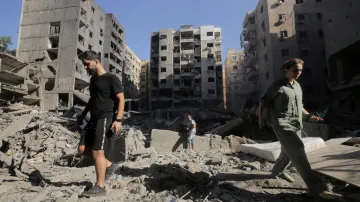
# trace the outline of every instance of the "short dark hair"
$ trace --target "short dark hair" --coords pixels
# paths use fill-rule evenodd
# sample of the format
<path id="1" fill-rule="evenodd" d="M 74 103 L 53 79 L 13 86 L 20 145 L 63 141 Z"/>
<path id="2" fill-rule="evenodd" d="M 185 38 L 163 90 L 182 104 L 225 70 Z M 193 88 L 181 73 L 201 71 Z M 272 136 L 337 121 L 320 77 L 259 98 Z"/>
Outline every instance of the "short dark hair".
<path id="1" fill-rule="evenodd" d="M 304 65 L 304 61 L 298 58 L 293 58 L 291 59 L 290 59 L 283 64 L 282 68 L 285 70 L 285 69 L 287 70 L 298 64 Z"/>
<path id="2" fill-rule="evenodd" d="M 85 60 L 99 60 L 97 61 L 101 62 L 101 58 L 100 54 L 97 53 L 93 51 L 86 51 L 82 53 L 78 56 L 81 60 L 87 59 Z"/>

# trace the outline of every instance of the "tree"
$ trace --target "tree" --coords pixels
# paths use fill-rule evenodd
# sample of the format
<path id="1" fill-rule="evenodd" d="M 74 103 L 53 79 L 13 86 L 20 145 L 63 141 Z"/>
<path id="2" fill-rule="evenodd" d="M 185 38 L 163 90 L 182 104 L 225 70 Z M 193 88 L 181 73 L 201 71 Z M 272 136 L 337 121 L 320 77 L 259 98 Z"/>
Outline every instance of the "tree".
<path id="1" fill-rule="evenodd" d="M 10 50 L 8 49 L 9 45 L 12 45 L 12 40 L 10 36 L 1 36 L 0 39 L 0 52 L 6 52 L 14 56 L 16 55 L 16 49 Z"/>

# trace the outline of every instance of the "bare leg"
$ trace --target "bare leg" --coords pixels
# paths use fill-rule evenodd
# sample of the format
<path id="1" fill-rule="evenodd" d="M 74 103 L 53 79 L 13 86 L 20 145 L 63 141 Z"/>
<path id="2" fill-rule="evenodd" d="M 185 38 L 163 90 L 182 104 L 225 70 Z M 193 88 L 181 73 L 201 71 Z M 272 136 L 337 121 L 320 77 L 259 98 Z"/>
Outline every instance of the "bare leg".
<path id="1" fill-rule="evenodd" d="M 105 157 L 104 152 L 103 150 L 92 150 L 95 161 L 96 178 L 97 182 L 96 183 L 98 186 L 103 187 L 105 186 L 105 179 L 106 167 L 107 161 Z M 110 164 L 111 166 L 111 163 Z"/>

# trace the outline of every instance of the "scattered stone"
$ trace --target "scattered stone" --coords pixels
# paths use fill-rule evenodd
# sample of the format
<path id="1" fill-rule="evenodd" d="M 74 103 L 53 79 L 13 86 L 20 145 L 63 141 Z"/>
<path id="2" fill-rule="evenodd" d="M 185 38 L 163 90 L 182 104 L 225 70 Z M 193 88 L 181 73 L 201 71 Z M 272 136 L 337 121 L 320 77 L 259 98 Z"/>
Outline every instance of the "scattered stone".
<path id="1" fill-rule="evenodd" d="M 214 157 L 207 162 L 208 165 L 221 165 L 223 161 L 222 157 L 221 156 L 218 156 Z"/>

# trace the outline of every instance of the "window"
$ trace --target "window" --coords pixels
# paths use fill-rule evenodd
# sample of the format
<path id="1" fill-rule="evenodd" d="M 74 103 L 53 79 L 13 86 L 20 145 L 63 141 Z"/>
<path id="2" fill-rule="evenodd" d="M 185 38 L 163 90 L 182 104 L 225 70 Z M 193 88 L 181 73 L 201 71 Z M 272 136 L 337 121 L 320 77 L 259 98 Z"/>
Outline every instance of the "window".
<path id="1" fill-rule="evenodd" d="M 89 37 L 92 38 L 93 36 L 93 34 L 90 30 L 89 35 Z"/>
<path id="2" fill-rule="evenodd" d="M 270 72 L 266 72 L 265 76 L 267 80 L 270 78 L 269 73 Z"/>
<path id="3" fill-rule="evenodd" d="M 322 20 L 322 13 L 316 13 L 317 17 L 318 20 Z"/>
<path id="4" fill-rule="evenodd" d="M 303 48 L 300 52 L 301 57 L 304 57 L 309 55 L 309 51 L 304 49 Z"/>
<path id="5" fill-rule="evenodd" d="M 304 23 L 305 21 L 305 15 L 303 14 L 297 14 L 296 17 L 298 23 Z"/>
<path id="6" fill-rule="evenodd" d="M 213 32 L 207 32 L 207 36 L 213 36 Z"/>
<path id="7" fill-rule="evenodd" d="M 208 82 L 215 82 L 215 79 L 213 77 L 209 77 L 208 80 Z"/>
<path id="8" fill-rule="evenodd" d="M 50 24 L 50 35 L 60 34 L 60 22 L 53 22 L 51 23 Z"/>
<path id="9" fill-rule="evenodd" d="M 166 79 L 161 79 L 160 82 L 162 84 L 166 84 Z"/>
<path id="10" fill-rule="evenodd" d="M 268 60 L 268 55 L 266 53 L 264 56 L 264 61 L 267 62 Z"/>
<path id="11" fill-rule="evenodd" d="M 207 43 L 207 47 L 213 47 L 213 43 Z"/>
<path id="12" fill-rule="evenodd" d="M 213 89 L 208 89 L 208 94 L 210 94 L 208 95 L 215 94 L 215 90 Z"/>
<path id="13" fill-rule="evenodd" d="M 95 12 L 95 8 L 93 7 L 91 7 L 92 12 L 94 13 Z"/>
<path id="14" fill-rule="evenodd" d="M 324 38 L 324 35 L 323 30 L 319 30 L 318 32 L 319 38 Z"/>
<path id="15" fill-rule="evenodd" d="M 233 70 L 237 70 L 239 68 L 237 66 L 233 66 Z"/>
<path id="16" fill-rule="evenodd" d="M 160 39 L 167 39 L 167 35 L 162 35 L 161 34 Z"/>
<path id="17" fill-rule="evenodd" d="M 161 70 L 161 72 L 166 72 L 166 68 L 162 67 Z"/>
<path id="18" fill-rule="evenodd" d="M 92 50 L 93 45 L 92 47 L 92 45 L 88 45 L 88 49 L 91 50 Z"/>
<path id="19" fill-rule="evenodd" d="M 105 54 L 104 57 L 107 58 L 109 57 L 109 54 Z"/>
<path id="20" fill-rule="evenodd" d="M 104 29 L 100 29 L 100 36 L 103 36 L 104 35 L 103 30 Z"/>
<path id="21" fill-rule="evenodd" d="M 232 56 L 232 60 L 235 61 L 237 60 L 237 56 Z"/>
<path id="22" fill-rule="evenodd" d="M 283 23 L 283 21 L 284 23 L 286 19 L 286 15 L 284 14 L 279 14 L 279 21 Z"/>
<path id="23" fill-rule="evenodd" d="M 214 55 L 212 54 L 208 54 L 208 58 L 214 58 Z"/>
<path id="24" fill-rule="evenodd" d="M 288 36 L 288 31 L 286 30 L 284 30 L 280 32 L 280 35 L 282 39 L 285 38 L 289 37 Z"/>
<path id="25" fill-rule="evenodd" d="M 161 50 L 167 50 L 167 46 L 161 46 Z"/>
<path id="26" fill-rule="evenodd" d="M 102 45 L 102 41 L 100 39 L 99 41 L 99 45 Z"/>
<path id="27" fill-rule="evenodd" d="M 263 40 L 263 46 L 266 47 L 267 41 L 266 42 L 266 37 L 264 37 Z"/>
<path id="28" fill-rule="evenodd" d="M 263 6 L 262 4 L 260 11 L 262 14 L 263 12 Z"/>
<path id="29" fill-rule="evenodd" d="M 302 0 L 296 0 L 296 4 L 301 4 L 305 2 Z"/>
<path id="30" fill-rule="evenodd" d="M 261 27 L 264 32 L 265 30 L 265 24 L 264 20 L 261 24 Z"/>
<path id="31" fill-rule="evenodd" d="M 162 56 L 161 58 L 161 62 L 162 60 L 163 62 L 167 60 L 166 56 Z"/>
<path id="32" fill-rule="evenodd" d="M 208 70 L 214 70 L 214 66 L 208 66 Z"/>
<path id="33" fill-rule="evenodd" d="M 289 56 L 289 49 L 282 49 L 282 56 Z"/>

